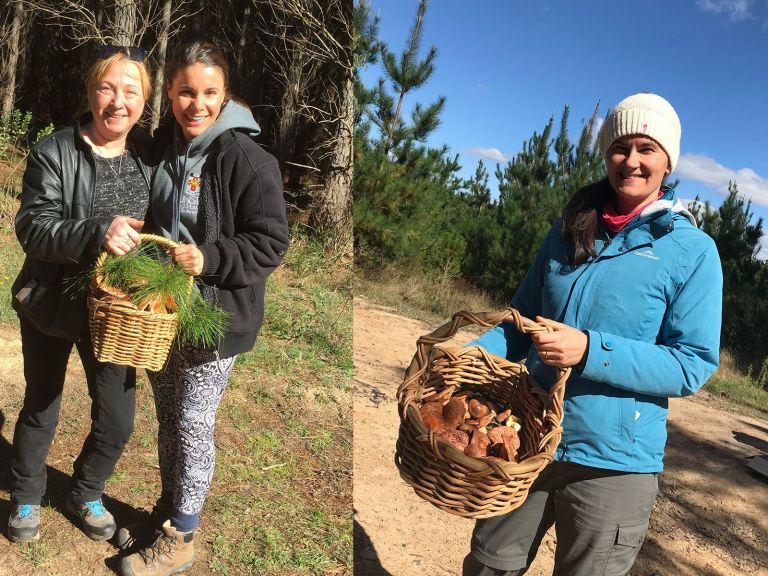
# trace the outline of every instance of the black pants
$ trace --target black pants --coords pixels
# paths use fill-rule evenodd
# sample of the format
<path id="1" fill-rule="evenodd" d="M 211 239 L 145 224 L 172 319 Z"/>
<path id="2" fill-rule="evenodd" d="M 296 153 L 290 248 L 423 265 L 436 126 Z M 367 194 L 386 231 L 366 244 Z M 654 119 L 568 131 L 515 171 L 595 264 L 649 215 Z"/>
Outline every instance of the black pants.
<path id="1" fill-rule="evenodd" d="M 46 460 L 58 424 L 61 399 L 67 365 L 73 346 L 72 342 L 43 334 L 24 319 L 20 317 L 22 347 L 26 385 L 24 403 L 15 428 L 11 469 L 11 504 L 39 504 L 46 488 Z M 91 429 L 75 462 L 71 493 L 74 501 L 80 503 L 101 498 L 106 480 L 111 474 L 132 432 L 135 412 L 135 369 L 97 361 L 93 354 L 91 342 L 87 330 L 81 341 L 76 344 L 86 376 L 91 405 Z"/>

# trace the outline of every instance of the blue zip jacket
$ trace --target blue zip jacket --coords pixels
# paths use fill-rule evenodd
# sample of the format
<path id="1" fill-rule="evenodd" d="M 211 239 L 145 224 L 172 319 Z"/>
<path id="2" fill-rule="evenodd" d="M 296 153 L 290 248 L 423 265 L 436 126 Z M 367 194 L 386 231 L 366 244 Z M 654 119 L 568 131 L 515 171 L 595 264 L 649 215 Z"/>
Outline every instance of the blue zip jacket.
<path id="1" fill-rule="evenodd" d="M 671 189 L 665 189 L 665 195 L 649 206 L 612 239 L 606 234 L 595 242 L 597 256 L 576 267 L 569 264 L 567 255 L 573 250 L 561 240 L 558 221 L 549 232 L 511 303 L 526 317 L 542 316 L 588 332 L 589 340 L 587 359 L 579 374 L 574 370 L 565 386 L 563 436 L 555 458 L 589 466 L 629 472 L 658 472 L 663 469 L 668 398 L 688 396 L 700 389 L 718 366 L 722 300 L 722 269 L 714 241 L 695 226 L 693 217 L 685 210 Z M 513 325 L 504 323 L 483 334 L 475 343 L 491 352 L 517 362 L 527 355 L 526 365 L 538 383 L 548 390 L 554 380 L 554 368 L 543 364 L 529 336 L 520 334 Z"/>

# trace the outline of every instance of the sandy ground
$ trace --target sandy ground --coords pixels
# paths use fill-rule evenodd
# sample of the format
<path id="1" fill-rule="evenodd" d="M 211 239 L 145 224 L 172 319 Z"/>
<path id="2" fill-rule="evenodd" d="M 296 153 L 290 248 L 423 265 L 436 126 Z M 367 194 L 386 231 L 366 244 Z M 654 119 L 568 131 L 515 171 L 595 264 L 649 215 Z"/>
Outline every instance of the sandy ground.
<path id="1" fill-rule="evenodd" d="M 755 455 L 768 454 L 768 422 L 720 410 L 717 399 L 703 392 L 686 400 L 672 400 L 668 424 L 669 438 L 666 455 L 666 469 L 660 478 L 660 491 L 646 541 L 631 574 L 635 576 L 727 576 L 750 575 L 768 576 L 768 480 L 747 469 L 746 463 Z M 393 460 L 398 428 L 396 390 L 415 351 L 416 339 L 435 328 L 398 315 L 358 297 L 354 307 L 355 396 L 354 403 L 354 480 L 355 576 L 459 576 L 461 562 L 467 551 L 473 522 L 441 511 L 419 498 L 399 476 Z M 550 532 L 528 574 L 532 576 L 551 574 L 555 539 Z M 459 344 L 471 340 L 471 334 L 459 333 L 452 342 Z"/>

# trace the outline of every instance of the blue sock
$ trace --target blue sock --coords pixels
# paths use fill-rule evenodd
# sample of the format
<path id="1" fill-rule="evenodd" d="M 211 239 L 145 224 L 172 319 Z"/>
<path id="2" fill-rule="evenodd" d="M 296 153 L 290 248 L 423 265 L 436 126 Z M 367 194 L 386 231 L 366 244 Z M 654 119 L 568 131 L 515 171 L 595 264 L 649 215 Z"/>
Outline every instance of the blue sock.
<path id="1" fill-rule="evenodd" d="M 199 525 L 199 514 L 185 514 L 175 509 L 171 519 L 171 524 L 178 532 L 190 532 L 196 529 Z"/>

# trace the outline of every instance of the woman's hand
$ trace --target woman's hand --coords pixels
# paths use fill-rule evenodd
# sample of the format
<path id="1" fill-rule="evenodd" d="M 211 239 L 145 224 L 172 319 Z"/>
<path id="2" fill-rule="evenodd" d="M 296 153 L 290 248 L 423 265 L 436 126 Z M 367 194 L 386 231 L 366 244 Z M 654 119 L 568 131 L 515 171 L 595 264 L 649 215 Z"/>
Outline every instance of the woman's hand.
<path id="1" fill-rule="evenodd" d="M 531 337 L 540 357 L 545 364 L 558 368 L 565 368 L 574 366 L 580 363 L 587 350 L 589 337 L 580 330 L 558 322 L 538 316 L 534 319 L 538 323 L 552 328 L 554 332 L 544 332 L 532 334 Z"/>
<path id="2" fill-rule="evenodd" d="M 204 257 L 201 251 L 193 244 L 183 244 L 169 250 L 168 254 L 173 257 L 174 261 L 188 274 L 196 277 L 202 273 L 204 265 Z"/>
<path id="3" fill-rule="evenodd" d="M 141 242 L 139 232 L 144 225 L 144 221 L 125 216 L 117 216 L 112 221 L 106 233 L 102 244 L 105 249 L 113 254 L 120 256 L 124 255 Z"/>

